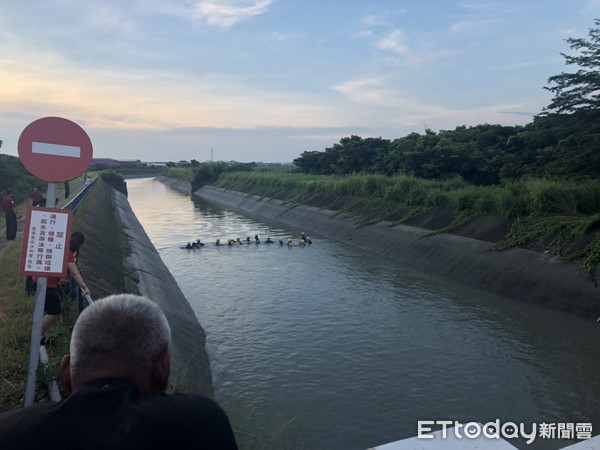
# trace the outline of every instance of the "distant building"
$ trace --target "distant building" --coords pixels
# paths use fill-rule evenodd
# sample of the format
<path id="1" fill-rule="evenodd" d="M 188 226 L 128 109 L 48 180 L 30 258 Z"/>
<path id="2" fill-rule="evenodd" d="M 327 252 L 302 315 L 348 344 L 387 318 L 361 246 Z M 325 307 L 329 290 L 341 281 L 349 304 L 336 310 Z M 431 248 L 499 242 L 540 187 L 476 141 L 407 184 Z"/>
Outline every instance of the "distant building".
<path id="1" fill-rule="evenodd" d="M 143 165 L 141 161 L 139 160 L 119 160 L 119 162 L 123 165 L 121 166 L 130 167 L 140 167 Z"/>
<path id="2" fill-rule="evenodd" d="M 92 158 L 91 166 L 98 165 L 112 167 L 119 167 L 123 165 L 120 161 L 114 159 L 106 158 Z"/>
<path id="3" fill-rule="evenodd" d="M 139 160 L 118 160 L 110 158 L 93 158 L 90 166 L 116 167 L 138 167 L 142 166 L 142 162 Z"/>

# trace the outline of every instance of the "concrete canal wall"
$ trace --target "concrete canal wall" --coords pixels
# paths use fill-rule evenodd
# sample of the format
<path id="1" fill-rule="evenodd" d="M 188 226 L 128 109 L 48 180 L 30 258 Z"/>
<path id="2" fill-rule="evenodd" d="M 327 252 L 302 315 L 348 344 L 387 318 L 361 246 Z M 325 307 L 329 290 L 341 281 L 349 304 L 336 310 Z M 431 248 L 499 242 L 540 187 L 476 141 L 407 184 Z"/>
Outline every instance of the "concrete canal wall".
<path id="1" fill-rule="evenodd" d="M 205 333 L 198 321 L 190 305 L 153 245 L 133 212 L 125 195 L 113 189 L 112 200 L 117 220 L 126 236 L 129 249 L 122 249 L 123 263 L 128 278 L 136 281 L 126 290 L 146 296 L 161 305 L 172 329 L 171 362 L 172 372 L 170 382 L 175 390 L 201 393 L 212 396 L 213 390 L 209 360 L 205 348 Z"/>
<path id="2" fill-rule="evenodd" d="M 380 254 L 425 272 L 438 274 L 510 298 L 534 303 L 594 319 L 600 317 L 600 292 L 595 283 L 589 280 L 583 270 L 579 261 L 567 262 L 551 254 L 520 248 L 503 251 L 493 251 L 493 243 L 453 234 L 432 234 L 430 230 L 404 225 L 394 225 L 384 222 L 370 224 L 360 219 L 341 215 L 335 211 L 288 203 L 278 200 L 259 197 L 240 192 L 206 186 L 193 193 L 204 199 L 221 204 L 243 213 L 278 222 L 299 231 L 304 231 L 311 235 L 335 239 L 360 248 Z M 172 187 L 183 192 L 190 192 L 189 183 L 160 179 Z"/>

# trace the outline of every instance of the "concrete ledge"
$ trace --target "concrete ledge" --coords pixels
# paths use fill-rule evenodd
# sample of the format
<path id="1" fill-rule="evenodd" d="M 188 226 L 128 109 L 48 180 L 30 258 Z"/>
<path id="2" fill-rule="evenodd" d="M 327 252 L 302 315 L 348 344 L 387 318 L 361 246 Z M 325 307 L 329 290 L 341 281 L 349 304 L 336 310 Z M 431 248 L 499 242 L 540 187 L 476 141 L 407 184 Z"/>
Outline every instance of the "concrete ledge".
<path id="1" fill-rule="evenodd" d="M 450 234 L 432 234 L 429 230 L 403 225 L 394 226 L 385 222 L 369 224 L 357 218 L 341 216 L 338 212 L 304 205 L 286 204 L 280 201 L 209 186 L 205 186 L 193 193 L 204 199 L 225 205 L 240 212 L 273 220 L 311 234 L 338 240 L 354 246 L 381 254 L 425 272 L 438 274 L 507 297 L 538 304 L 597 320 L 600 315 L 600 290 L 587 278 L 578 261 L 565 262 L 554 256 L 526 249 L 516 248 L 504 251 L 493 251 L 493 243 Z"/>
<path id="2" fill-rule="evenodd" d="M 172 373 L 170 382 L 178 390 L 200 393 L 213 397 L 213 390 L 209 359 L 205 349 L 205 334 L 187 300 L 184 296 L 172 275 L 165 265 L 133 212 L 125 195 L 113 189 L 112 194 L 117 217 L 121 223 L 131 249 L 131 255 L 123 257 L 126 270 L 133 272 L 139 281 L 136 287 L 140 294 L 146 296 L 160 305 L 164 311 L 172 330 L 171 361 Z"/>

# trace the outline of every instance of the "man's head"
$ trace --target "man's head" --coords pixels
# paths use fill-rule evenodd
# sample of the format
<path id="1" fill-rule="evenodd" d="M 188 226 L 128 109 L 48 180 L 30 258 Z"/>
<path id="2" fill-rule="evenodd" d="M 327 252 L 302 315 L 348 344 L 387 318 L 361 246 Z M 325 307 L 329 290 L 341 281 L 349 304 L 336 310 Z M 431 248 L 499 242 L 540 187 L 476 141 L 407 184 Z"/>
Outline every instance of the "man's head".
<path id="1" fill-rule="evenodd" d="M 71 337 L 70 354 L 65 356 L 61 364 L 61 378 L 66 391 L 75 391 L 87 382 L 104 377 L 119 377 L 128 379 L 135 384 L 139 391 L 145 394 L 152 394 L 166 391 L 170 370 L 169 346 L 170 338 L 170 327 L 163 312 L 157 304 L 141 296 L 124 294 L 110 296 L 97 301 L 83 311 L 76 323 Z"/>

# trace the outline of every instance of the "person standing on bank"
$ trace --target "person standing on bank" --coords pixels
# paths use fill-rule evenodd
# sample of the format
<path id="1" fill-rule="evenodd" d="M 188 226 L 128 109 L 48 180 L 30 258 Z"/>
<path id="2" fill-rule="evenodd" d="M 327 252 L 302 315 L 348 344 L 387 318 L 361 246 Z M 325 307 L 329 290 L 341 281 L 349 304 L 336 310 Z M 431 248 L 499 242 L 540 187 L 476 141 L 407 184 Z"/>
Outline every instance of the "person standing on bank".
<path id="1" fill-rule="evenodd" d="M 41 204 L 43 197 L 43 195 L 41 191 L 36 187 L 34 187 L 32 192 L 29 196 L 32 200 L 32 206 L 37 206 Z"/>
<path id="2" fill-rule="evenodd" d="M 17 228 L 17 219 L 16 206 L 13 195 L 11 190 L 7 190 L 2 202 L 3 210 L 5 215 L 6 223 L 6 240 L 15 240 L 16 236 Z"/>
<path id="3" fill-rule="evenodd" d="M 73 329 L 70 345 L 70 353 L 61 361 L 60 374 L 63 387 L 71 396 L 61 402 L 40 404 L 0 414 L 0 448 L 102 449 L 204 449 L 237 450 L 237 444 L 227 415 L 214 400 L 199 394 L 165 394 L 170 377 L 170 327 L 162 309 L 155 303 L 144 297 L 128 294 L 121 294 L 99 299 L 81 313 Z"/>
<path id="4" fill-rule="evenodd" d="M 47 284 L 44 309 L 44 315 L 42 320 L 41 345 L 48 345 L 53 341 L 48 336 L 48 330 L 57 317 L 62 312 L 61 303 L 61 293 L 58 288 L 61 278 L 59 277 L 47 277 Z M 79 250 L 85 240 L 83 233 L 75 231 L 71 234 L 67 259 L 67 267 L 68 273 L 80 288 L 83 296 L 89 295 L 90 292 L 83 279 L 75 260 L 75 256 L 79 254 Z M 33 281 L 37 283 L 37 277 L 33 277 Z"/>

